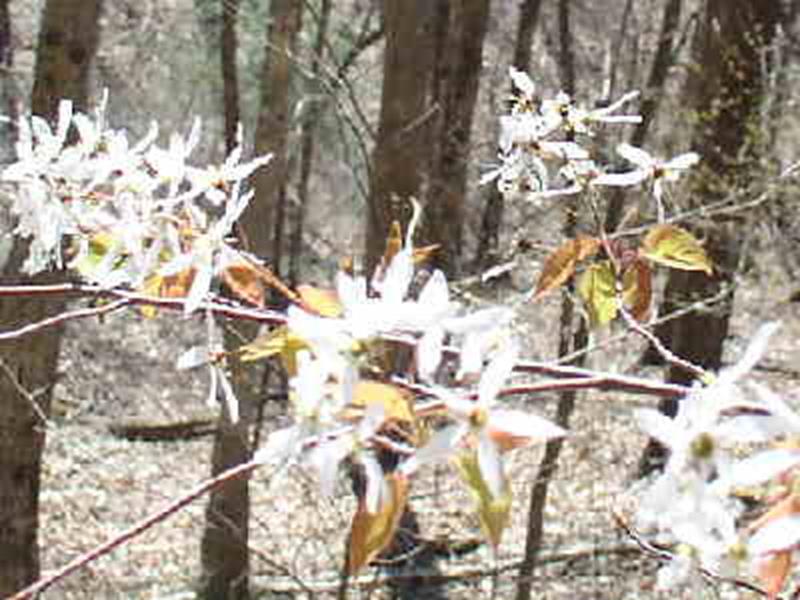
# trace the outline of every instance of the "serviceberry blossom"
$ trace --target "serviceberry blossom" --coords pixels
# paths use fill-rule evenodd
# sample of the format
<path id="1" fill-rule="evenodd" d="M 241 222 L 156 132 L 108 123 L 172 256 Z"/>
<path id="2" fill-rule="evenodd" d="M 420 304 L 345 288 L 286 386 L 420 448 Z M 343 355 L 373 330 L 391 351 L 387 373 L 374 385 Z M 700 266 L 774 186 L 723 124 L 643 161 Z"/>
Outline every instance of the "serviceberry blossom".
<path id="1" fill-rule="evenodd" d="M 241 143 L 221 165 L 202 168 L 190 165 L 189 156 L 199 143 L 201 124 L 197 119 L 186 137 L 174 133 L 165 149 L 156 144 L 158 128 L 154 123 L 142 141 L 129 145 L 126 132 L 109 129 L 106 124 L 107 93 L 92 116 L 74 112 L 70 101 L 61 102 L 55 131 L 39 116 L 20 119 L 17 161 L 2 171 L 1 181 L 16 186 L 12 211 L 17 218 L 15 233 L 31 240 L 25 271 L 32 274 L 65 263 L 62 251 L 70 252 L 69 266 L 87 280 L 108 287 L 128 285 L 140 290 L 149 278 L 184 274 L 191 283 L 185 311 L 193 312 L 208 295 L 213 278 L 232 263 L 245 259 L 228 241 L 232 227 L 253 195 L 242 186 L 252 172 L 270 161 L 266 156 L 241 164 Z"/>
<path id="2" fill-rule="evenodd" d="M 499 497 L 506 485 L 501 456 L 502 450 L 526 446 L 534 443 L 566 436 L 565 430 L 545 419 L 528 412 L 496 407 L 497 397 L 513 369 L 518 353 L 517 344 L 510 336 L 495 352 L 482 374 L 477 391 L 477 402 L 451 391 L 441 391 L 448 413 L 456 422 L 436 432 L 427 443 L 410 459 L 404 463 L 403 470 L 410 474 L 422 465 L 449 457 L 463 447 L 476 448 L 478 465 L 483 479 L 494 497 Z"/>
<path id="3" fill-rule="evenodd" d="M 682 154 L 669 160 L 663 160 L 654 157 L 644 150 L 626 143 L 617 146 L 617 152 L 624 158 L 638 167 L 632 171 L 617 173 L 606 173 L 594 179 L 592 185 L 611 186 L 631 186 L 646 182 L 651 186 L 652 192 L 657 204 L 660 220 L 664 220 L 663 207 L 664 184 L 676 181 L 682 174 L 701 160 L 696 152 L 690 152 Z"/>
<path id="4" fill-rule="evenodd" d="M 724 576 L 732 576 L 751 563 L 753 556 L 762 550 L 754 551 L 737 529 L 736 521 L 743 508 L 732 494 L 737 489 L 759 483 L 796 465 L 799 460 L 788 452 L 761 454 L 740 461 L 733 452 L 743 444 L 762 443 L 772 438 L 778 430 L 773 412 L 778 403 L 772 399 L 770 403 L 751 398 L 750 389 L 740 381 L 750 372 L 766 350 L 769 339 L 777 328 L 777 323 L 768 323 L 759 330 L 738 362 L 696 388 L 680 402 L 676 416 L 671 419 L 652 409 L 637 410 L 634 415 L 641 428 L 664 445 L 671 452 L 663 471 L 641 495 L 637 518 L 642 527 L 655 529 L 688 549 L 667 565 L 659 580 L 665 586 L 689 579 L 689 573 L 701 567 Z"/>
<path id="5" fill-rule="evenodd" d="M 576 193 L 584 189 L 588 181 L 601 173 L 591 160 L 590 152 L 579 143 L 575 136 L 590 136 L 599 124 L 639 123 L 642 117 L 636 115 L 614 115 L 623 105 L 638 97 L 638 93 L 631 92 L 607 106 L 595 109 L 585 109 L 576 105 L 568 95 L 562 92 L 553 99 L 539 100 L 535 93 L 535 85 L 528 75 L 511 67 L 509 74 L 517 91 L 508 114 L 499 117 L 499 164 L 484 174 L 480 180 L 481 185 L 494 181 L 504 197 L 534 200 Z M 551 188 L 549 184 L 550 164 L 555 164 L 567 181 L 567 187 Z"/>

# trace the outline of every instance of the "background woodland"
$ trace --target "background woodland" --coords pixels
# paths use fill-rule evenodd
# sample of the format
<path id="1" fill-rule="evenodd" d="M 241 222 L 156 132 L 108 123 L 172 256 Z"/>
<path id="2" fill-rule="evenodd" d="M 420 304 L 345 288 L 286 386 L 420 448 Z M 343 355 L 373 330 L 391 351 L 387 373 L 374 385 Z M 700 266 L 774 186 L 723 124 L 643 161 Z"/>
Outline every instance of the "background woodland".
<path id="1" fill-rule="evenodd" d="M 241 221 L 240 239 L 286 282 L 327 285 L 341 260 L 353 256 L 370 273 L 383 252 L 390 224 L 411 218 L 410 196 L 425 207 L 417 243 L 440 245 L 431 262 L 455 282 L 461 300 L 472 305 L 520 301 L 533 289 L 545 258 L 565 240 L 584 234 L 634 232 L 655 219 L 651 201 L 639 191 L 610 191 L 592 211 L 578 198 L 531 200 L 522 193 L 504 197 L 492 186 L 477 183 L 497 160 L 497 117 L 509 106 L 509 65 L 530 73 L 544 98 L 563 90 L 586 106 L 602 107 L 634 89 L 643 123 L 599 132 L 597 154 L 614 163 L 614 146 L 624 140 L 665 158 L 692 149 L 704 157 L 699 172 L 667 197 L 671 212 L 704 243 L 717 269 L 714 277 L 674 270 L 657 278 L 655 332 L 675 353 L 709 369 L 719 369 L 763 319 L 782 317 L 785 324 L 762 373 L 796 402 L 800 234 L 793 165 L 799 161 L 797 99 L 800 76 L 799 4 L 790 0 L 345 0 L 0 0 L 0 113 L 0 161 L 13 161 L 14 119 L 29 112 L 53 118 L 59 98 L 71 97 L 79 109 L 90 110 L 107 88 L 111 124 L 141 137 L 155 118 L 164 132 L 189 130 L 196 115 L 203 119 L 203 136 L 195 161 L 220 160 L 235 146 L 236 126 L 243 125 L 247 155 L 275 154 L 272 163 L 253 177 L 256 198 Z M 625 503 L 619 493 L 659 462 L 661 451 L 633 430 L 627 410 L 658 400 L 611 391 L 548 393 L 542 404 L 554 420 L 584 432 L 562 448 L 558 442 L 514 460 L 515 506 L 511 531 L 496 561 L 480 542 L 467 498 L 441 469 L 418 487 L 404 537 L 377 568 L 350 582 L 338 576 L 353 498 L 345 484 L 335 502 L 318 500 L 302 478 L 270 483 L 255 475 L 228 482 L 155 528 L 50 589 L 45 598 L 135 598 L 408 597 L 649 598 L 658 561 L 642 553 L 615 525 L 610 511 Z M 244 418 L 232 424 L 204 405 L 205 376 L 173 369 L 179 352 L 202 339 L 204 324 L 168 314 L 148 321 L 133 313 L 53 328 L 0 346 L 0 593 L 5 598 L 141 518 L 207 477 L 244 461 L 285 415 L 285 383 L 275 368 L 232 366 Z M 583 310 L 569 289 L 522 308 L 527 353 L 540 359 L 689 383 L 684 372 L 658 363 L 658 357 L 620 324 L 589 331 Z M 64 311 L 67 301 L 1 298 L 0 329 L 9 329 Z M 3 283 L 21 282 L 22 251 L 6 234 L 0 241 Z M 252 325 L 229 323 L 225 341 L 233 346 L 258 334 Z M 752 597 L 732 584 L 719 584 L 723 597 Z M 500 264 L 500 274 L 487 280 L 480 275 Z"/>

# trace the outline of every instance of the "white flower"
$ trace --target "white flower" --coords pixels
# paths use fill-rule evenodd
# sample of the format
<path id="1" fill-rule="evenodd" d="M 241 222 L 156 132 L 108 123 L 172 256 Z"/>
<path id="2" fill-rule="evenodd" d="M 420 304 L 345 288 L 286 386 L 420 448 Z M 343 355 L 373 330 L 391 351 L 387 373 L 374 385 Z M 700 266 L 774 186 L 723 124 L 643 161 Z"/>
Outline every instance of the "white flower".
<path id="1" fill-rule="evenodd" d="M 700 159 L 699 155 L 694 152 L 685 153 L 667 161 L 655 158 L 644 150 L 625 143 L 618 145 L 617 150 L 620 155 L 637 166 L 635 170 L 623 173 L 606 173 L 594 179 L 592 185 L 613 186 L 631 186 L 647 181 L 652 185 L 653 194 L 660 209 L 662 205 L 664 182 L 675 182 L 684 171 L 695 165 Z"/>
<path id="2" fill-rule="evenodd" d="M 383 470 L 370 449 L 371 440 L 381 427 L 385 418 L 383 406 L 380 402 L 368 403 L 364 416 L 355 428 L 320 443 L 309 452 L 308 461 L 318 473 L 322 494 L 332 497 L 339 465 L 345 458 L 352 455 L 364 468 L 367 482 L 366 497 L 366 508 L 371 513 L 376 513 L 380 507 L 382 499 L 386 497 L 384 490 L 385 483 Z"/>
<path id="3" fill-rule="evenodd" d="M 505 345 L 497 351 L 483 373 L 478 386 L 476 402 L 445 392 L 443 396 L 449 415 L 456 419 L 456 423 L 445 427 L 434 434 L 426 445 L 402 466 L 403 470 L 407 475 L 425 464 L 451 456 L 467 436 L 471 436 L 471 442 L 476 445 L 478 464 L 482 477 L 493 496 L 498 497 L 502 494 L 505 480 L 501 456 L 503 445 L 518 447 L 560 437 L 566 434 L 565 430 L 547 420 L 527 412 L 510 409 L 493 408 L 506 380 L 512 372 L 517 356 L 517 345 L 510 339 Z"/>

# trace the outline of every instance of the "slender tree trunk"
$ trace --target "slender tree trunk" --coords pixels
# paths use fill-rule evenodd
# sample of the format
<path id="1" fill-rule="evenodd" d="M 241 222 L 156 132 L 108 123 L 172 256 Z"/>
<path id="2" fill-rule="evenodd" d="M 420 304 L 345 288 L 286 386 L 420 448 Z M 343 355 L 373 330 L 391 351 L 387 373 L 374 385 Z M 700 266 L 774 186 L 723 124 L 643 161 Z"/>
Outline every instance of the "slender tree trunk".
<path id="1" fill-rule="evenodd" d="M 255 146 L 257 155 L 273 153 L 273 159 L 268 168 L 260 169 L 255 175 L 254 180 L 257 201 L 248 208 L 243 220 L 254 235 L 270 239 L 269 246 L 261 247 L 261 242 L 250 240 L 252 246 L 259 249 L 259 254 L 270 259 L 275 272 L 280 274 L 281 266 L 286 196 L 286 186 L 289 170 L 288 138 L 291 124 L 292 107 L 290 103 L 292 67 L 295 57 L 295 45 L 302 23 L 303 3 L 295 0 L 273 0 L 270 4 L 270 19 L 267 35 L 266 53 L 261 80 L 262 88 L 261 104 L 258 119 Z"/>
<path id="2" fill-rule="evenodd" d="M 298 199 L 299 207 L 293 225 L 290 243 L 289 262 L 289 280 L 292 285 L 296 285 L 299 281 L 300 261 L 302 254 L 302 241 L 308 207 L 310 203 L 309 188 L 311 173 L 315 158 L 318 127 L 323 113 L 323 106 L 320 100 L 313 99 L 302 128 L 300 158 L 300 174 L 298 188 Z M 328 43 L 328 29 L 332 6 L 332 0 L 322 0 L 316 25 L 317 29 L 316 38 L 314 45 L 311 72 L 315 79 L 312 84 L 316 86 L 321 76 L 321 66 Z"/>
<path id="3" fill-rule="evenodd" d="M 763 140 L 757 126 L 764 93 L 764 55 L 772 40 L 781 15 L 779 0 L 750 0 L 733 3 L 722 0 L 707 0 L 694 40 L 695 61 L 686 86 L 686 96 L 696 115 L 693 148 L 702 156 L 702 163 L 690 182 L 692 203 L 697 207 L 720 200 L 730 194 L 748 189 L 753 180 L 763 148 Z M 706 299 L 719 298 L 713 306 L 695 310 L 663 324 L 655 331 L 664 344 L 678 355 L 704 368 L 714 371 L 719 369 L 733 305 L 736 271 L 741 259 L 741 222 L 716 218 L 713 222 L 694 222 L 695 227 L 715 265 L 715 273 L 712 277 L 675 270 L 671 271 L 667 282 L 662 312 L 666 314 Z M 641 470 L 645 472 L 662 464 L 666 450 L 653 441 L 643 457 Z M 668 375 L 669 381 L 683 384 L 691 382 L 691 375 L 672 365 Z M 678 401 L 663 401 L 660 407 L 666 414 L 675 415 Z"/>
<path id="4" fill-rule="evenodd" d="M 550 484 L 558 468 L 558 461 L 564 440 L 559 439 L 546 442 L 545 454 L 541 462 L 532 488 L 529 506 L 524 559 L 520 566 L 515 600 L 529 600 L 532 594 L 533 574 L 543 542 L 544 511 Z M 575 296 L 573 283 L 569 281 L 566 291 L 562 293 L 561 314 L 559 326 L 559 357 L 564 357 L 586 348 L 588 341 L 587 323 L 575 309 Z M 571 0 L 558 0 L 558 15 L 560 42 L 559 63 L 563 90 L 574 98 L 576 77 L 570 12 Z M 555 422 L 567 429 L 574 409 L 577 392 L 572 390 L 560 394 Z M 565 208 L 565 220 L 562 230 L 565 239 L 572 239 L 576 237 L 581 198 L 569 202 Z M 582 366 L 584 359 L 583 355 L 572 363 L 577 366 Z"/>
<path id="5" fill-rule="evenodd" d="M 382 255 L 389 226 L 396 220 L 407 223 L 411 213 L 408 197 L 421 198 L 423 193 L 424 173 L 430 161 L 431 132 L 435 116 L 431 106 L 432 78 L 434 74 L 438 3 L 427 0 L 383 0 L 386 43 L 384 57 L 382 93 L 378 131 L 372 162 L 366 233 L 366 269 L 371 273 Z"/>
<path id="6" fill-rule="evenodd" d="M 291 67 L 295 41 L 301 27 L 303 3 L 293 0 L 273 0 L 270 4 L 270 24 L 267 31 L 266 52 L 262 82 L 262 98 L 256 133 L 255 147 L 258 155 L 273 153 L 272 163 L 254 175 L 255 197 L 244 214 L 238 230 L 246 243 L 247 249 L 277 266 L 280 256 L 282 212 L 287 174 L 287 140 L 290 122 L 290 101 Z M 202 596 L 208 600 L 246 600 L 249 596 L 249 518 L 250 504 L 248 478 L 239 478 L 213 490 L 206 511 L 206 522 L 201 549 L 203 568 Z M 222 414 L 215 438 L 212 459 L 212 476 L 248 460 L 250 456 L 249 428 L 254 410 L 264 392 L 263 365 L 244 365 L 235 360 L 229 365 L 234 389 L 240 402 L 240 419 L 233 423 L 227 414 Z M 258 329 L 250 323 L 229 323 L 225 338 L 226 349 L 232 349 L 253 338 Z M 226 106 L 226 116 L 239 109 Z"/>
<path id="7" fill-rule="evenodd" d="M 226 153 L 230 153 L 237 145 L 237 131 L 241 121 L 240 110 L 238 69 L 237 58 L 238 44 L 237 25 L 239 10 L 239 0 L 221 0 L 222 10 L 222 26 L 220 51 L 223 88 L 223 105 L 225 140 Z"/>
<path id="8" fill-rule="evenodd" d="M 15 341 L 0 344 L 0 546 L 3 558 L 0 562 L 0 596 L 5 597 L 39 578 L 38 534 L 40 473 L 46 429 L 62 334 L 62 328 L 50 328 Z M 49 0 L 44 7 L 38 43 L 32 99 L 32 112 L 53 120 L 60 98 L 71 98 L 79 110 L 86 110 L 90 67 L 98 44 L 100 0 L 88 0 L 68 3 L 57 0 Z M 62 300 L 21 298 L 5 298 L 0 305 L 0 329 L 7 330 L 59 313 L 65 308 Z M 19 272 L 27 254 L 27 244 L 16 241 L 9 257 L 3 266 L 0 278 L 4 284 L 29 280 Z M 59 274 L 38 277 L 39 282 L 56 280 Z M 8 22 L 1 29 L 8 31 Z"/>
<path id="9" fill-rule="evenodd" d="M 483 210 L 475 260 L 475 265 L 479 268 L 487 268 L 497 260 L 497 251 L 499 243 L 499 235 L 504 209 L 504 200 L 502 195 L 495 185 L 491 185 L 486 195 L 486 204 Z M 530 71 L 532 47 L 532 38 L 537 26 L 542 2 L 538 0 L 523 0 L 520 4 L 514 48 L 513 66 L 519 70 L 526 72 Z"/>
<path id="10" fill-rule="evenodd" d="M 643 93 L 640 108 L 642 120 L 635 128 L 631 136 L 630 143 L 635 146 L 641 146 L 645 143 L 648 133 L 657 113 L 658 106 L 664 93 L 664 88 L 670 68 L 674 63 L 674 39 L 680 23 L 682 0 L 667 0 L 662 19 L 662 25 L 656 52 L 651 68 L 646 87 Z M 614 188 L 606 209 L 605 228 L 606 232 L 612 232 L 618 228 L 622 221 L 624 204 L 626 196 L 626 188 Z"/>

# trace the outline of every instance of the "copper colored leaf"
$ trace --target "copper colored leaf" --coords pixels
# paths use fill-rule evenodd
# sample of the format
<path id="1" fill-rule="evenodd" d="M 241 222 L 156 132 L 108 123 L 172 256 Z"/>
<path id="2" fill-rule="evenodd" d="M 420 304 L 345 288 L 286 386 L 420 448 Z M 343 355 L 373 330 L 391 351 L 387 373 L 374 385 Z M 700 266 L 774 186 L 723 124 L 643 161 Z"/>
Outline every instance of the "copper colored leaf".
<path id="1" fill-rule="evenodd" d="M 476 504 L 477 514 L 484 534 L 494 549 L 498 549 L 504 531 L 508 525 L 512 500 L 512 494 L 507 480 L 503 479 L 503 492 L 498 496 L 492 495 L 479 467 L 476 450 L 469 450 L 459 454 L 456 463 L 462 479 L 469 489 Z"/>
<path id="2" fill-rule="evenodd" d="M 150 296 L 166 298 L 181 298 L 187 296 L 195 277 L 196 272 L 194 268 L 189 268 L 172 275 L 164 276 L 156 274 L 151 276 L 146 279 L 140 291 L 145 294 Z M 154 317 L 157 311 L 154 306 L 145 305 L 140 308 L 141 314 L 145 317 L 150 318 Z"/>
<path id="3" fill-rule="evenodd" d="M 228 266 L 222 272 L 222 278 L 224 282 L 228 287 L 238 298 L 259 307 L 264 307 L 264 289 L 262 283 L 262 278 L 257 268 L 250 263 L 240 262 Z"/>
<path id="4" fill-rule="evenodd" d="M 609 261 L 603 261 L 589 266 L 579 279 L 577 287 L 577 292 L 586 304 L 590 319 L 593 325 L 605 325 L 616 317 L 618 310 L 618 303 L 616 295 L 616 283 L 613 268 Z"/>
<path id="5" fill-rule="evenodd" d="M 343 309 L 334 291 L 303 284 L 297 287 L 297 293 L 300 297 L 303 308 L 320 316 L 334 318 L 342 317 Z"/>
<path id="6" fill-rule="evenodd" d="M 642 322 L 645 321 L 649 315 L 652 299 L 652 273 L 648 264 L 644 261 L 640 260 L 636 260 L 627 268 L 623 275 L 623 298 L 626 306 L 635 320 Z"/>
<path id="7" fill-rule="evenodd" d="M 371 380 L 360 380 L 356 386 L 351 402 L 353 406 L 363 409 L 369 405 L 378 403 L 382 405 L 385 417 L 410 424 L 414 422 L 413 405 L 413 397 L 405 390 L 393 385 Z M 344 415 L 359 418 L 363 411 L 359 409 L 358 414 Z"/>
<path id="8" fill-rule="evenodd" d="M 402 249 L 403 243 L 402 229 L 400 223 L 397 221 L 393 221 L 391 225 L 387 239 L 384 254 L 382 260 L 382 265 L 389 265 L 396 254 Z"/>
<path id="9" fill-rule="evenodd" d="M 574 273 L 578 263 L 596 254 L 600 247 L 600 242 L 597 238 L 580 237 L 567 241 L 554 252 L 548 256 L 544 263 L 543 268 L 535 289 L 534 298 L 538 298 L 550 291 L 559 287 L 568 281 Z"/>
<path id="10" fill-rule="evenodd" d="M 713 274 L 713 266 L 700 242 L 688 231 L 672 225 L 657 225 L 648 232 L 642 243 L 641 254 L 656 263 L 673 268 L 690 271 L 703 271 L 709 275 Z"/>
<path id="11" fill-rule="evenodd" d="M 791 551 L 781 551 L 769 555 L 765 557 L 758 563 L 757 572 L 757 576 L 762 586 L 767 593 L 767 597 L 771 600 L 776 599 L 783 588 L 791 567 Z"/>
<path id="12" fill-rule="evenodd" d="M 271 269 L 265 266 L 253 263 L 250 263 L 257 272 L 262 282 L 267 286 L 275 290 L 291 301 L 300 304 L 301 302 L 299 296 L 274 274 Z"/>
<path id="13" fill-rule="evenodd" d="M 377 556 L 391 543 L 405 508 L 408 496 L 408 481 L 402 474 L 395 472 L 384 475 L 388 491 L 388 496 L 384 498 L 377 512 L 373 514 L 366 509 L 366 498 L 360 498 L 351 526 L 348 553 L 347 569 L 350 574 L 355 574 Z"/>
<path id="14" fill-rule="evenodd" d="M 426 246 L 413 249 L 412 256 L 413 262 L 418 265 L 427 262 L 435 253 L 440 247 L 440 244 L 434 244 Z"/>

